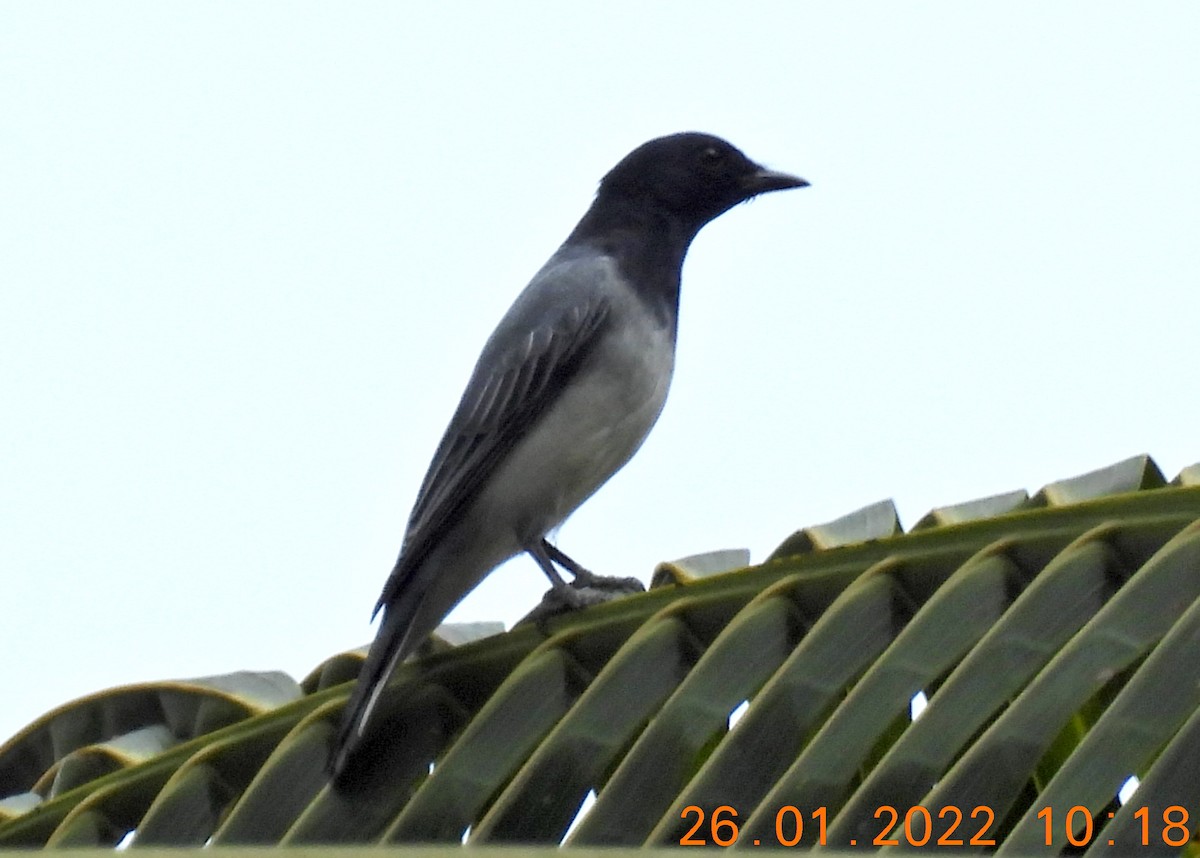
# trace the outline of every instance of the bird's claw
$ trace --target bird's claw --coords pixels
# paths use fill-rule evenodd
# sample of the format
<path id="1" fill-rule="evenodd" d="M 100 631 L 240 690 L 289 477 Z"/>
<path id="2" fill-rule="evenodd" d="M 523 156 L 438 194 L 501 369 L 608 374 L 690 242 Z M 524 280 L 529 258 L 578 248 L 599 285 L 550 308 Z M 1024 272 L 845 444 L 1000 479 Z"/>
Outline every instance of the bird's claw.
<path id="1" fill-rule="evenodd" d="M 586 570 L 581 569 L 575 573 L 575 577 L 569 589 L 577 589 L 581 591 L 594 590 L 613 592 L 614 596 L 625 594 L 633 594 L 645 591 L 645 587 L 641 581 L 634 577 L 601 576 Z"/>
<path id="2" fill-rule="evenodd" d="M 544 595 L 543 602 L 556 602 L 563 608 L 575 610 L 596 605 L 619 598 L 619 594 L 588 586 L 578 586 L 573 585 L 565 588 L 553 588 Z"/>
<path id="3" fill-rule="evenodd" d="M 519 621 L 518 625 L 530 622 L 541 624 L 548 619 L 579 609 L 601 604 L 646 591 L 640 579 L 596 575 L 585 571 L 581 574 L 576 572 L 575 580 L 569 585 L 561 587 L 553 587 L 545 593 L 541 601 L 532 611 Z"/>

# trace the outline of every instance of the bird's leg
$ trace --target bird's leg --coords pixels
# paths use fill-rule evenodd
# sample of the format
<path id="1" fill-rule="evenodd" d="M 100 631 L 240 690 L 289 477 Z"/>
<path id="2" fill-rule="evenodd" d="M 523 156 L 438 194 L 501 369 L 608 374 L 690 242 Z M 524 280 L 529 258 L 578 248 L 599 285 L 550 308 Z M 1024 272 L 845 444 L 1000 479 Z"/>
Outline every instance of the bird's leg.
<path id="1" fill-rule="evenodd" d="M 578 608 L 606 601 L 611 597 L 583 587 L 567 584 L 553 564 L 554 555 L 566 557 L 543 539 L 526 547 L 527 551 L 551 581 L 552 588 L 543 599 L 543 604 L 550 600 L 570 608 Z M 569 562 L 577 569 L 585 571 L 568 558 Z M 569 567 L 563 564 L 568 571 L 574 571 Z M 579 584 L 578 575 L 575 583 Z"/>
<path id="2" fill-rule="evenodd" d="M 644 592 L 644 585 L 637 578 L 619 578 L 596 575 L 587 570 L 543 538 L 527 545 L 525 549 L 552 582 L 552 588 L 544 595 L 540 604 L 517 624 L 532 622 L 541 626 L 548 619 L 571 610 L 611 601 L 622 596 Z M 556 562 L 575 577 L 571 584 L 566 583 L 555 567 Z"/>
<path id="3" fill-rule="evenodd" d="M 543 537 L 541 541 L 541 546 L 551 560 L 556 563 L 574 576 L 576 585 L 589 586 L 598 576 L 583 567 Z"/>
<path id="4" fill-rule="evenodd" d="M 644 592 L 644 586 L 639 579 L 630 577 L 602 576 L 587 570 L 555 546 L 543 538 L 540 543 L 548 558 L 574 576 L 573 586 L 592 589 L 611 590 L 626 592 Z"/>
<path id="5" fill-rule="evenodd" d="M 550 580 L 552 585 L 556 590 L 569 587 L 553 564 L 553 552 L 557 551 L 544 540 L 539 543 L 526 546 L 526 551 L 535 561 Z"/>

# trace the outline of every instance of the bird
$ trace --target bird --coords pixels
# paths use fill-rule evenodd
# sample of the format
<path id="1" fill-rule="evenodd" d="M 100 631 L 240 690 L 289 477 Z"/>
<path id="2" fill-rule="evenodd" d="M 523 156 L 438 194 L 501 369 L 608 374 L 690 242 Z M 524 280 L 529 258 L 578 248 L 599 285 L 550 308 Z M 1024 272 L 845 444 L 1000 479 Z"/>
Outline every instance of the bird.
<path id="1" fill-rule="evenodd" d="M 384 616 L 345 708 L 326 766 L 335 785 L 346 778 L 388 680 L 397 665 L 416 650 L 456 604 L 499 564 L 523 552 L 529 554 L 550 580 L 552 589 L 567 605 L 580 606 L 602 581 L 549 542 L 548 536 L 636 453 L 660 415 L 673 373 L 682 266 L 690 244 L 705 224 L 742 202 L 768 192 L 809 186 L 803 178 L 763 167 L 726 140 L 708 133 L 684 132 L 654 139 L 635 148 L 602 178 L 591 205 L 563 243 L 518 296 L 484 346 L 420 488 L 405 531 L 400 554 L 374 608 Z M 576 588 L 566 584 L 555 565 L 574 576 Z"/>

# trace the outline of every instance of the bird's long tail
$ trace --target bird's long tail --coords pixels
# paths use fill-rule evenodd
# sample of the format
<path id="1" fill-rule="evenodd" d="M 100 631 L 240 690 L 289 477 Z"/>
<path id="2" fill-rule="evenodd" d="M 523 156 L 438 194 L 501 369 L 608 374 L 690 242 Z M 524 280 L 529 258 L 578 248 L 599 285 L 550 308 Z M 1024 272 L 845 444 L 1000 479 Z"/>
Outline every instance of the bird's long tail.
<path id="1" fill-rule="evenodd" d="M 328 760 L 328 769 L 335 785 L 340 782 L 366 734 L 367 725 L 389 678 L 395 668 L 421 641 L 412 639 L 412 621 L 421 600 L 413 598 L 401 599 L 384 608 L 384 617 L 361 670 L 353 691 L 343 711 L 342 721 Z"/>

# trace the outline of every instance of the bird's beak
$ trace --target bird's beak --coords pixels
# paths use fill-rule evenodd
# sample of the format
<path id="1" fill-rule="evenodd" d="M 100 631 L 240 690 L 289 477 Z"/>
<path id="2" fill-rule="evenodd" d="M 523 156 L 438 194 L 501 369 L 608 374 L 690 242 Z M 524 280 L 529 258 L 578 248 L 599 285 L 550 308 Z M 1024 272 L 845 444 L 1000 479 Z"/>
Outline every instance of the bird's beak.
<path id="1" fill-rule="evenodd" d="M 744 181 L 745 190 L 751 194 L 756 194 L 785 189 L 806 187 L 811 184 L 804 179 L 794 175 L 764 168 L 760 168 L 756 171 L 748 175 Z"/>

